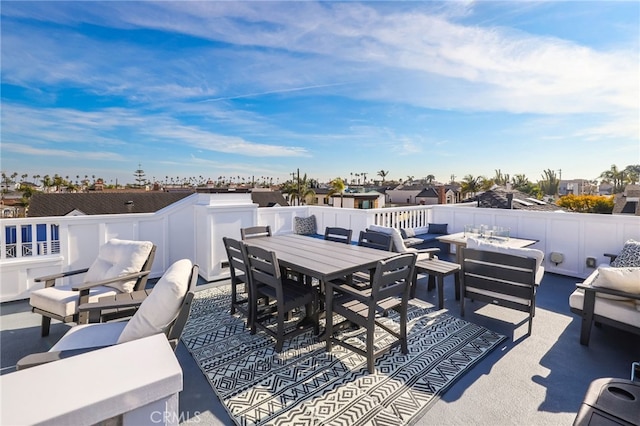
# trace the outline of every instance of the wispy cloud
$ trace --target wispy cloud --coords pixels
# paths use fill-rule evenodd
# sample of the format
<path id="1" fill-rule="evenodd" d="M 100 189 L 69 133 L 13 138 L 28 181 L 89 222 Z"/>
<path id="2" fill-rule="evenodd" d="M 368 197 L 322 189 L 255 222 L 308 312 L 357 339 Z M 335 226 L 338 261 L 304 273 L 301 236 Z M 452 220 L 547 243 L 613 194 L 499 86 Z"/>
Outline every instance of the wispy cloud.
<path id="1" fill-rule="evenodd" d="M 103 152 L 95 151 L 87 152 L 83 150 L 66 150 L 47 148 L 43 148 L 28 146 L 21 144 L 3 141 L 2 146 L 3 151 L 22 154 L 49 157 L 60 157 L 77 160 L 81 158 L 85 160 L 106 161 L 125 161 L 124 157 L 116 153 L 110 152 Z"/>

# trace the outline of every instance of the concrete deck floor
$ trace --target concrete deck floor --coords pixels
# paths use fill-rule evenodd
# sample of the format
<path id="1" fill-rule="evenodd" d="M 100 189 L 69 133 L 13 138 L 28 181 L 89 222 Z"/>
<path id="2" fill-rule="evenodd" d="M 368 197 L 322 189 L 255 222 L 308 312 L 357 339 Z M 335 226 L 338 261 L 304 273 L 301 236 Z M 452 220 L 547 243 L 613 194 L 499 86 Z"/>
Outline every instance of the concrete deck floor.
<path id="1" fill-rule="evenodd" d="M 590 345 L 586 347 L 579 344 L 580 319 L 569 311 L 568 298 L 579 279 L 547 273 L 538 291 L 536 315 L 531 336 L 526 336 L 527 326 L 526 314 L 477 302 L 467 304 L 465 319 L 506 335 L 509 339 L 490 354 L 453 385 L 421 419 L 418 425 L 571 425 L 590 382 L 596 378 L 607 377 L 630 378 L 631 362 L 640 361 L 640 336 L 603 326 L 593 328 Z M 30 353 L 46 351 L 69 329 L 70 325 L 53 322 L 50 337 L 40 338 L 40 316 L 30 312 L 27 301 L 3 303 L 0 307 L 0 374 L 11 373 L 17 360 Z M 233 423 L 182 342 L 175 352 L 184 372 L 184 389 L 180 395 L 181 424 L 229 425 Z M 445 279 L 445 307 L 454 315 L 459 316 L 459 303 L 454 298 L 452 276 Z M 436 291 L 426 292 L 426 278 L 420 278 L 417 297 L 434 304 L 438 301 Z"/>

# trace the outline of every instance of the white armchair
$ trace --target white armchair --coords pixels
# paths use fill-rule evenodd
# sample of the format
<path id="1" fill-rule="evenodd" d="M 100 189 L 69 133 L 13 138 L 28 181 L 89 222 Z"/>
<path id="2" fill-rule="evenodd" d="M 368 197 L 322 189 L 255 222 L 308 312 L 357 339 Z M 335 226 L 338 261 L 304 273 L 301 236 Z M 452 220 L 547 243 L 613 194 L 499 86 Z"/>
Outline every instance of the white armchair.
<path id="1" fill-rule="evenodd" d="M 35 282 L 45 282 L 45 288 L 33 291 L 30 296 L 30 303 L 33 312 L 42 315 L 42 336 L 48 336 L 52 318 L 64 322 L 88 323 L 88 316 L 79 314 L 78 305 L 89 302 L 95 302 L 101 297 L 110 296 L 119 293 L 130 292 L 144 289 L 155 255 L 155 247 L 151 241 L 133 241 L 112 239 L 100 247 L 97 258 L 89 268 L 82 269 L 36 278 Z M 84 282 L 78 284 L 56 285 L 57 280 L 84 273 Z"/>

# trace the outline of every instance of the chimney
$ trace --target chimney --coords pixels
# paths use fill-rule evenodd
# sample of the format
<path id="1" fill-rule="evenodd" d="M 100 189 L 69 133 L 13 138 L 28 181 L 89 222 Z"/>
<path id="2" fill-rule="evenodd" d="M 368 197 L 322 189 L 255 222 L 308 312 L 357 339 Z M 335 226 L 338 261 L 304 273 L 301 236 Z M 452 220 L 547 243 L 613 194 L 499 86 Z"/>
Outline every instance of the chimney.
<path id="1" fill-rule="evenodd" d="M 438 203 L 441 204 L 446 204 L 445 195 L 445 190 L 444 186 L 440 186 L 439 188 L 438 186 Z"/>
<path id="2" fill-rule="evenodd" d="M 507 209 L 512 209 L 513 203 L 513 193 L 508 193 L 506 194 L 507 200 Z"/>

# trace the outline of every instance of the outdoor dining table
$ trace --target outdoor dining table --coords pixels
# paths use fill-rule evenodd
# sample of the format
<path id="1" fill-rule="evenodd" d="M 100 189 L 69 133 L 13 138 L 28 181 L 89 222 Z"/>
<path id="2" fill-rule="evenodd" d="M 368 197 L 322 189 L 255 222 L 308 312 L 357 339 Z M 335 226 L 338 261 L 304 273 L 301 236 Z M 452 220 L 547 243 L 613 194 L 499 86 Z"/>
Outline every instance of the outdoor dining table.
<path id="1" fill-rule="evenodd" d="M 246 239 L 244 243 L 251 246 L 256 246 L 274 252 L 281 266 L 308 277 L 315 278 L 319 281 L 321 292 L 324 288 L 326 282 L 345 277 L 356 272 L 375 269 L 378 261 L 387 259 L 397 255 L 397 253 L 349 244 L 340 243 L 303 235 L 293 234 L 286 234 Z M 325 295 L 326 303 L 330 303 L 330 295 Z"/>
<path id="2" fill-rule="evenodd" d="M 464 232 L 458 232 L 458 233 L 443 235 L 436 238 L 441 242 L 452 244 L 456 246 L 456 259 L 458 264 L 462 263 L 460 248 L 467 246 L 467 234 Z M 524 248 L 532 245 L 538 242 L 538 240 L 533 240 L 510 237 L 508 238 L 503 238 L 487 239 L 484 241 L 491 242 L 513 248 Z"/>

